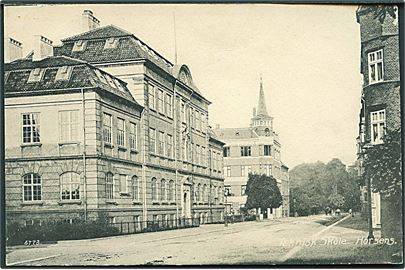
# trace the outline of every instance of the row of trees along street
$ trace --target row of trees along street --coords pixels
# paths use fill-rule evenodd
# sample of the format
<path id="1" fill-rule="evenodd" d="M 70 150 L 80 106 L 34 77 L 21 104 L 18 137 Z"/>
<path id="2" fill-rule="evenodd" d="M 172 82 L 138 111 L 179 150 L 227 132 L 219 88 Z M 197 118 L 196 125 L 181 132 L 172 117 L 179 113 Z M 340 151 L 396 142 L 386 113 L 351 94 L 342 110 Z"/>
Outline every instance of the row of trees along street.
<path id="1" fill-rule="evenodd" d="M 357 166 L 349 166 L 347 170 L 345 165 L 339 159 L 334 158 L 326 164 L 319 161 L 315 163 L 304 163 L 297 166 L 290 170 L 290 210 L 291 214 L 297 213 L 300 216 L 322 213 L 328 207 L 332 210 L 339 209 L 343 211 L 347 211 L 351 209 L 355 211 L 361 211 L 360 194 L 360 180 L 358 173 Z"/>

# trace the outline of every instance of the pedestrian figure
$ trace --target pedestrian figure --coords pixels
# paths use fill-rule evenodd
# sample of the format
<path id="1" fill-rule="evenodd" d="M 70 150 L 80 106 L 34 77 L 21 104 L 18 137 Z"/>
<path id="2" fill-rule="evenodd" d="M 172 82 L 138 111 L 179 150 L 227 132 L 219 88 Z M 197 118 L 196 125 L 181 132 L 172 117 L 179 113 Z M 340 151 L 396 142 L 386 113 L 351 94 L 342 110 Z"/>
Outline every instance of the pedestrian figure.
<path id="1" fill-rule="evenodd" d="M 340 216 L 340 211 L 339 207 L 336 211 L 336 215 L 339 216 Z"/>
<path id="2" fill-rule="evenodd" d="M 353 217 L 352 210 L 353 209 L 349 209 L 349 213 L 351 217 Z"/>

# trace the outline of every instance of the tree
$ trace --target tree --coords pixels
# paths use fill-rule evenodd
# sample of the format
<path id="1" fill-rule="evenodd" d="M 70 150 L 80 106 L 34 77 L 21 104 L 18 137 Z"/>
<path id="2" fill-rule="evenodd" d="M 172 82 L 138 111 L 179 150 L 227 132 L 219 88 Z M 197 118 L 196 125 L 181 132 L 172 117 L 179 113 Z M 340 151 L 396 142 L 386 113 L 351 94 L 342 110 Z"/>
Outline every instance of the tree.
<path id="1" fill-rule="evenodd" d="M 275 178 L 271 176 L 262 175 L 256 174 L 249 174 L 249 176 L 246 188 L 246 193 L 247 197 L 246 208 L 251 209 L 255 209 L 259 208 L 263 209 L 272 208 L 277 208 L 281 206 L 282 202 L 282 197 Z"/>
<path id="2" fill-rule="evenodd" d="M 329 205 L 334 209 L 340 208 L 344 205 L 345 201 L 345 199 L 342 195 L 338 194 L 331 194 L 328 198 Z"/>
<path id="3" fill-rule="evenodd" d="M 401 151 L 401 132 L 398 130 L 387 132 L 387 135 L 383 139 L 384 144 L 375 145 L 371 148 L 366 150 L 365 154 L 364 163 L 365 170 L 364 171 L 364 179 L 370 179 L 372 184 L 371 186 L 373 192 L 379 192 L 386 197 L 393 197 L 397 198 L 402 195 Z"/>

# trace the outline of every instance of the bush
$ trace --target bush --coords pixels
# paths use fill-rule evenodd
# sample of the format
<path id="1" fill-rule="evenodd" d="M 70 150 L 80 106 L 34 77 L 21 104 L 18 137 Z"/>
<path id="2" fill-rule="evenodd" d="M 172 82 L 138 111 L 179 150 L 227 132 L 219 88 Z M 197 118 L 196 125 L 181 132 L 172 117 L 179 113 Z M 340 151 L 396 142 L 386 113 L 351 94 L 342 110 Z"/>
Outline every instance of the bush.
<path id="1" fill-rule="evenodd" d="M 72 223 L 74 224 L 58 222 L 50 222 L 39 225 L 31 226 L 23 226 L 17 223 L 9 224 L 6 229 L 7 240 L 6 241 L 6 245 L 21 245 L 28 240 L 38 240 L 41 242 L 45 242 L 63 240 L 71 240 L 84 239 L 117 235 L 119 234 L 119 230 L 103 220 L 93 220 L 95 221 L 82 222 Z"/>

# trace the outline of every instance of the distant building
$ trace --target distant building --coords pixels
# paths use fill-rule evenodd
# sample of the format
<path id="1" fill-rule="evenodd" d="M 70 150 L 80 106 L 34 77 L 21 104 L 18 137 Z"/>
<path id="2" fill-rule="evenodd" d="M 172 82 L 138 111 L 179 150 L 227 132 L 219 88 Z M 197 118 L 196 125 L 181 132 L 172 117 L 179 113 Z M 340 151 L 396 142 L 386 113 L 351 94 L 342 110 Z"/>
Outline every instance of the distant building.
<path id="1" fill-rule="evenodd" d="M 288 168 L 281 160 L 281 145 L 278 137 L 273 128 L 273 118 L 268 113 L 266 106 L 262 80 L 261 79 L 260 84 L 259 100 L 257 110 L 254 107 L 253 116 L 249 127 L 233 128 L 218 128 L 213 131 L 221 140 L 225 142 L 224 151 L 224 162 L 225 188 L 228 195 L 226 199 L 227 203 L 234 212 L 239 212 L 241 207 L 245 206 L 247 197 L 245 193 L 249 172 L 270 175 L 276 178 L 281 193 L 283 198 L 283 204 L 279 208 L 271 210 L 271 214 L 275 217 L 289 216 L 289 181 Z"/>
<path id="2" fill-rule="evenodd" d="M 174 65 L 134 35 L 112 25 L 101 27 L 91 11 L 87 10 L 83 14 L 85 32 L 62 40 L 62 46 L 54 47 L 49 39 L 39 36 L 33 52 L 22 59 L 22 44 L 13 39 L 7 41 L 7 62 L 5 66 L 5 159 L 6 174 L 5 184 L 7 222 L 15 221 L 30 224 L 36 224 L 46 220 L 66 220 L 70 222 L 80 219 L 93 219 L 105 214 L 111 222 L 174 221 L 179 218 L 198 218 L 202 223 L 222 219 L 224 209 L 223 200 L 222 143 L 207 127 L 209 102 L 194 84 L 190 71 L 186 65 Z"/>
<path id="3" fill-rule="evenodd" d="M 361 43 L 361 73 L 363 76 L 363 85 L 359 126 L 358 149 L 358 161 L 360 174 L 364 173 L 363 161 L 364 149 L 383 143 L 382 139 L 387 131 L 392 130 L 400 129 L 401 124 L 400 99 L 400 73 L 399 48 L 398 13 L 394 19 L 388 12 L 380 19 L 383 11 L 381 6 L 373 5 L 361 5 L 357 11 L 357 21 L 360 25 Z M 381 228 L 383 234 L 389 227 L 399 225 L 392 221 L 392 206 L 378 193 L 372 193 L 372 223 L 374 228 Z M 363 213 L 367 214 L 367 189 L 365 185 L 362 190 Z"/>

